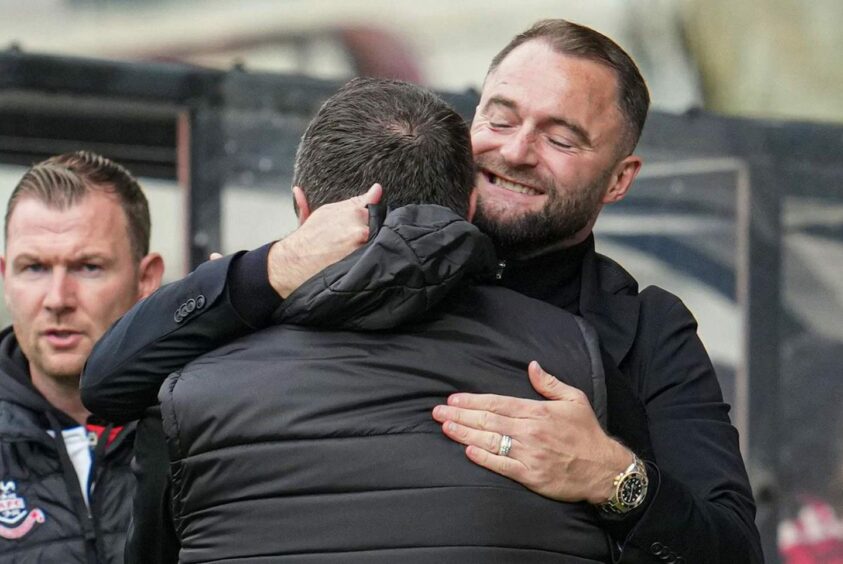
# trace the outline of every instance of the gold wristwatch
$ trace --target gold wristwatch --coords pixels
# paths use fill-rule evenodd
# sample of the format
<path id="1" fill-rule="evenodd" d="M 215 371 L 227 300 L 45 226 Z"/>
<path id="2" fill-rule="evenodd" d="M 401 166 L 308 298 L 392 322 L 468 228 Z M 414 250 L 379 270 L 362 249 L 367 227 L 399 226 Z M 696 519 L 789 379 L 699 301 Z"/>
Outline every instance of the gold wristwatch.
<path id="1" fill-rule="evenodd" d="M 616 476 L 613 481 L 613 492 L 608 500 L 598 506 L 601 511 L 614 514 L 625 514 L 635 509 L 641 505 L 646 497 L 648 486 L 648 480 L 645 464 L 633 453 L 633 462 L 623 471 Z"/>

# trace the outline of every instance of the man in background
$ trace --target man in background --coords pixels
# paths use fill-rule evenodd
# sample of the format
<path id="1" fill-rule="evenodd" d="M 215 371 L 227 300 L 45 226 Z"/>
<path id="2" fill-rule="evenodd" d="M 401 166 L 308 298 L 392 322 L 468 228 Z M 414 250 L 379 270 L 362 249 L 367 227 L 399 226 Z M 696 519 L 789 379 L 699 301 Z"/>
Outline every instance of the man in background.
<path id="1" fill-rule="evenodd" d="M 107 328 L 137 301 L 159 288 L 164 264 L 159 254 L 149 253 L 150 219 L 147 201 L 135 178 L 123 167 L 99 155 L 82 151 L 53 157 L 30 168 L 17 185 L 8 202 L 5 220 L 5 254 L 0 260 L 6 303 L 13 321 L 0 337 L 0 561 L 13 562 L 121 563 L 135 482 L 130 471 L 135 426 L 116 427 L 94 419 L 80 402 L 79 378 L 92 347 Z"/>

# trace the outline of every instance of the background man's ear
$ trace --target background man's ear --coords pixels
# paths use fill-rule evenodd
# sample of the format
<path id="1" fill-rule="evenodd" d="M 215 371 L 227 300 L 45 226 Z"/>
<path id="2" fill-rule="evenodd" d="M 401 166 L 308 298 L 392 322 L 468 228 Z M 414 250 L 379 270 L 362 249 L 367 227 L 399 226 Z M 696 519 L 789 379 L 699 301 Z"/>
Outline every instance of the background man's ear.
<path id="1" fill-rule="evenodd" d="M 6 261 L 5 256 L 0 256 L 0 275 L 5 282 L 7 262 Z M 4 292 L 4 302 L 8 311 L 12 311 L 12 308 L 10 306 L 8 294 Z"/>
<path id="2" fill-rule="evenodd" d="M 164 271 L 164 261 L 160 254 L 156 253 L 149 253 L 141 260 L 138 271 L 139 277 L 139 299 L 142 299 L 150 295 L 160 287 Z"/>
<path id="3" fill-rule="evenodd" d="M 311 213 L 310 208 L 303 190 L 299 186 L 294 186 L 292 190 L 297 213 L 298 215 L 299 225 L 304 223 Z"/>

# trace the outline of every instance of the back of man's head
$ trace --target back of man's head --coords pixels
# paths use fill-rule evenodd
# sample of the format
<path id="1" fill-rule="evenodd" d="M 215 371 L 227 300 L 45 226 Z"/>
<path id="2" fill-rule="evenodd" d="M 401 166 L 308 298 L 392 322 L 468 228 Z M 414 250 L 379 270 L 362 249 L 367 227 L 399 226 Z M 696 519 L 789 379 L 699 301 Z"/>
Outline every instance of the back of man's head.
<path id="1" fill-rule="evenodd" d="M 416 85 L 393 80 L 358 78 L 349 82 L 325 102 L 304 133 L 296 157 L 294 185 L 302 187 L 311 210 L 324 204 L 339 201 L 363 193 L 374 183 L 380 183 L 385 191 L 382 202 L 392 207 L 414 204 L 434 204 L 446 206 L 463 216 L 467 214 L 474 181 L 474 170 L 468 129 L 465 122 L 448 104 L 431 92 Z"/>
<path id="2" fill-rule="evenodd" d="M 140 261 L 149 251 L 151 225 L 148 202 L 135 177 L 123 166 L 103 156 L 87 151 L 76 151 L 55 156 L 34 165 L 26 171 L 8 199 L 4 229 L 8 240 L 8 226 L 17 203 L 24 198 L 33 198 L 54 209 L 64 210 L 78 204 L 92 191 L 104 191 L 115 195 L 126 216 L 131 248 L 134 260 Z"/>

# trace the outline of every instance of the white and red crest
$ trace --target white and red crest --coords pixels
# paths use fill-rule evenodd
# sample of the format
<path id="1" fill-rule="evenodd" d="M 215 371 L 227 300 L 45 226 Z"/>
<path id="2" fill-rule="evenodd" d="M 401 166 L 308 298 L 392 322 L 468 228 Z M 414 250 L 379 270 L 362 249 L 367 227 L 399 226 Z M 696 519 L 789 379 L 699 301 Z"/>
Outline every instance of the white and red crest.
<path id="1" fill-rule="evenodd" d="M 37 508 L 28 509 L 25 498 L 17 494 L 15 481 L 0 481 L 0 537 L 7 539 L 18 539 L 28 534 L 37 524 L 44 523 L 45 516 L 42 510 Z"/>

